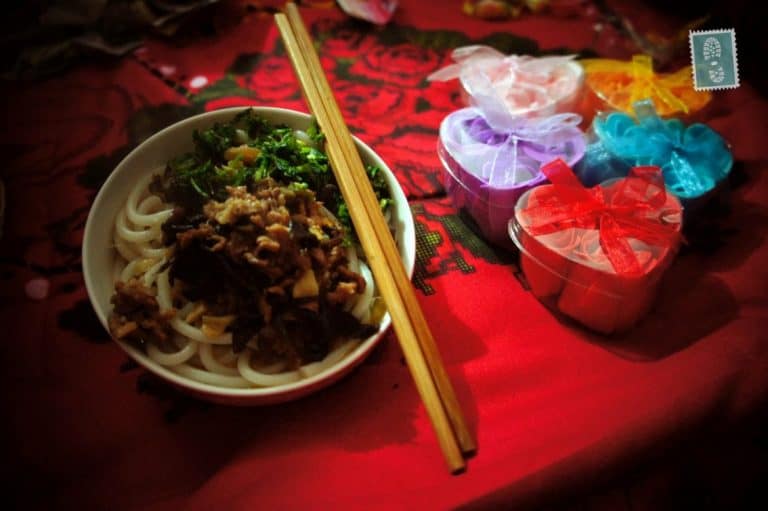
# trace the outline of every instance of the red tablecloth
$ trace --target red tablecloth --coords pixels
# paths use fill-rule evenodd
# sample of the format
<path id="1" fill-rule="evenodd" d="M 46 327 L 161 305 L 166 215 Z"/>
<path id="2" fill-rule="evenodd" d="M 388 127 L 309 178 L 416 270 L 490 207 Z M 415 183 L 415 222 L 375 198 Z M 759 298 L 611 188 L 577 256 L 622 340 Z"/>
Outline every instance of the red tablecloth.
<path id="1" fill-rule="evenodd" d="M 541 15 L 495 24 L 463 16 L 458 2 L 438 8 L 426 2 L 402 2 L 392 22 L 382 29 L 351 20 L 335 9 L 304 9 L 341 107 L 354 132 L 383 156 L 408 194 L 417 225 L 418 249 L 414 285 L 480 449 L 463 475 L 451 477 L 392 334 L 361 367 L 333 387 L 293 403 L 257 408 L 235 408 L 204 403 L 181 395 L 132 365 L 99 324 L 89 305 L 81 275 L 80 248 L 86 214 L 101 183 L 124 155 L 155 130 L 197 112 L 232 105 L 277 105 L 306 110 L 271 17 L 250 13 L 231 29 L 181 44 L 152 40 L 126 58 L 106 64 L 82 64 L 46 81 L 6 86 L 2 138 L 7 159 L 1 167 L 8 205 L 0 251 L 1 377 L 6 481 L 13 482 L 12 496 L 27 509 L 388 509 L 505 508 L 538 504 L 604 484 L 617 474 L 640 473 L 656 458 L 699 442 L 707 447 L 694 451 L 709 463 L 727 451 L 768 398 L 768 242 L 768 182 L 765 143 L 768 103 L 746 83 L 736 90 L 717 93 L 710 124 L 731 142 L 737 161 L 730 184 L 686 234 L 689 242 L 677 259 L 649 317 L 623 338 L 605 339 L 558 320 L 527 291 L 513 255 L 488 246 L 445 198 L 435 146 L 440 119 L 460 105 L 457 83 L 427 83 L 426 75 L 449 62 L 452 47 L 487 42 L 509 53 L 537 53 L 564 47 L 574 51 L 594 49 L 596 32 L 589 17 L 570 19 Z M 37 278 L 50 285 L 46 298 L 31 300 L 24 287 Z M 699 474 L 702 481 L 737 479 L 739 472 L 714 469 Z M 603 54 L 626 57 L 633 49 L 622 45 L 596 48 Z M 601 509 L 626 509 L 627 501 L 609 493 Z M 686 453 L 668 466 L 687 470 L 698 463 Z M 634 509 L 664 508 L 637 497 Z M 720 468 L 744 467 L 727 457 Z"/>

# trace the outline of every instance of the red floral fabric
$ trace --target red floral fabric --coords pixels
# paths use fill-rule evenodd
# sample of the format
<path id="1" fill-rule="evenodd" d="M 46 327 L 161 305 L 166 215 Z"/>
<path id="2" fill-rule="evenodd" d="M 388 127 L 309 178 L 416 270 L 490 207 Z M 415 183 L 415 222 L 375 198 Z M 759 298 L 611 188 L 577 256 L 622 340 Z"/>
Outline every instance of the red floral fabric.
<path id="1" fill-rule="evenodd" d="M 488 245 L 445 195 L 435 148 L 440 120 L 460 104 L 457 83 L 427 83 L 426 75 L 450 62 L 450 49 L 467 44 L 490 44 L 505 52 L 538 54 L 558 49 L 625 57 L 634 49 L 628 46 L 595 47 L 593 19 L 536 15 L 496 24 L 462 15 L 459 2 L 438 8 L 427 2 L 401 2 L 391 24 L 376 29 L 330 8 L 304 8 L 303 13 L 318 45 L 324 66 L 351 129 L 386 160 L 408 195 L 416 223 L 418 253 L 413 283 L 480 449 L 462 476 L 450 476 L 392 333 L 357 370 L 332 387 L 295 402 L 259 408 L 234 408 L 204 403 L 180 394 L 132 364 L 99 324 L 89 305 L 81 275 L 80 248 L 86 215 L 98 189 L 121 158 L 153 132 L 189 115 L 225 106 L 263 104 L 307 110 L 270 17 L 250 13 L 228 31 L 183 42 L 151 40 L 127 58 L 111 63 L 88 63 L 41 82 L 3 85 L 4 111 L 0 137 L 8 157 L 1 170 L 7 202 L 0 248 L 0 351 L 6 481 L 12 482 L 12 501 L 31 509 L 483 509 L 536 507 L 595 488 L 696 440 L 711 446 L 695 463 L 676 458 L 672 466 L 698 470 L 697 481 L 729 481 L 716 462 L 768 398 L 767 293 L 768 178 L 764 144 L 768 103 L 749 84 L 717 94 L 710 122 L 732 145 L 737 162 L 728 185 L 685 230 L 686 244 L 669 272 L 653 310 L 644 321 L 622 338 L 599 337 L 555 316 L 530 294 L 514 254 Z M 46 279 L 51 286 L 43 299 L 27 296 L 25 286 L 33 279 Z M 658 509 L 634 493 L 634 509 Z"/>

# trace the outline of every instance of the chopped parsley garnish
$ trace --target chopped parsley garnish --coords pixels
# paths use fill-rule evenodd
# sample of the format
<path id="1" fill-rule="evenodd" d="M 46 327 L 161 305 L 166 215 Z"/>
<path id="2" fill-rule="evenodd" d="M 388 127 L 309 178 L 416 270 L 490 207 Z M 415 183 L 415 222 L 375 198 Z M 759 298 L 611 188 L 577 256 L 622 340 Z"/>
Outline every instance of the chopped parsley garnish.
<path id="1" fill-rule="evenodd" d="M 284 125 L 274 125 L 249 108 L 237 114 L 229 123 L 217 123 L 211 128 L 193 133 L 194 151 L 175 158 L 168 163 L 161 192 L 170 201 L 192 210 L 198 210 L 209 200 L 223 201 L 227 197 L 226 186 L 244 186 L 269 177 L 288 186 L 307 187 L 315 192 L 318 200 L 341 221 L 349 233 L 354 233 L 348 209 L 339 190 L 327 156 L 321 149 L 326 139 L 314 119 L 306 133 L 308 140 L 298 138 L 294 129 Z M 366 170 L 382 209 L 386 210 L 392 202 L 384 174 L 379 167 L 368 166 Z"/>

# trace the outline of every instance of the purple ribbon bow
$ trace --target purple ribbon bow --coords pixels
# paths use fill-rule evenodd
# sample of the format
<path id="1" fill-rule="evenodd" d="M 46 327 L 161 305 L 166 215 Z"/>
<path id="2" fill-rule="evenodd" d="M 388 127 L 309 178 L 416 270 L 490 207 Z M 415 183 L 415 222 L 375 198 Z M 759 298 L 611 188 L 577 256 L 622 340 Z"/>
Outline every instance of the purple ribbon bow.
<path id="1" fill-rule="evenodd" d="M 514 215 L 515 204 L 522 193 L 546 180 L 546 176 L 540 170 L 543 165 L 559 157 L 571 165 L 583 156 L 586 144 L 584 135 L 578 126 L 582 118 L 575 114 L 560 114 L 542 118 L 513 118 L 500 115 L 494 126 L 479 108 L 469 107 L 449 114 L 441 123 L 438 153 L 451 177 L 446 180 L 446 189 L 454 196 L 454 201 L 469 212 L 488 239 L 503 246 L 511 245 L 507 229 L 508 220 Z"/>
<path id="2" fill-rule="evenodd" d="M 573 166 L 583 156 L 586 144 L 583 132 L 578 127 L 582 117 L 576 114 L 558 114 L 538 119 L 516 118 L 495 119 L 494 125 L 477 108 L 466 108 L 457 111 L 446 117 L 441 126 L 440 135 L 442 143 L 448 153 L 465 171 L 478 179 L 480 186 L 505 189 L 536 184 L 545 179 L 539 170 L 541 166 L 558 158 Z"/>

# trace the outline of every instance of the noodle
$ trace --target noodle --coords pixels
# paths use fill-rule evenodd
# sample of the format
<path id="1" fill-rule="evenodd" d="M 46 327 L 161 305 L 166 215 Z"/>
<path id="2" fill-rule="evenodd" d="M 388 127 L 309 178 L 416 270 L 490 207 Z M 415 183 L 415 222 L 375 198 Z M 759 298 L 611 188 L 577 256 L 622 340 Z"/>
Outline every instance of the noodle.
<path id="1" fill-rule="evenodd" d="M 211 385 L 234 388 L 268 387 L 296 382 L 315 375 L 336 364 L 351 352 L 357 344 L 356 340 L 348 339 L 331 346 L 323 359 L 290 370 L 284 361 L 256 362 L 255 351 L 258 347 L 258 339 L 248 341 L 240 353 L 233 351 L 233 334 L 228 331 L 215 335 L 207 335 L 199 324 L 204 313 L 199 312 L 202 302 L 183 301 L 171 284 L 170 263 L 175 247 L 166 247 L 163 242 L 163 225 L 173 214 L 173 206 L 163 202 L 163 198 L 150 192 L 150 184 L 154 176 L 163 173 L 161 168 L 151 175 L 141 180 L 131 192 L 115 220 L 113 242 L 117 256 L 113 273 L 115 280 L 126 283 L 133 279 L 143 284 L 153 295 L 159 314 L 168 315 L 172 336 L 161 343 L 149 342 L 145 344 L 147 356 L 153 361 L 186 378 Z M 370 270 L 353 247 L 347 247 L 346 254 L 349 270 L 361 276 L 365 282 L 365 290 L 344 304 L 344 308 L 361 322 L 367 322 L 374 297 L 374 283 Z M 220 316 L 206 316 L 221 320 Z"/>
<path id="2" fill-rule="evenodd" d="M 151 343 L 147 345 L 147 353 L 150 358 L 161 365 L 168 366 L 178 365 L 186 362 L 192 358 L 198 351 L 198 343 L 187 340 L 185 340 L 186 344 L 176 352 L 172 353 L 166 353 L 160 350 L 158 347 Z"/>

